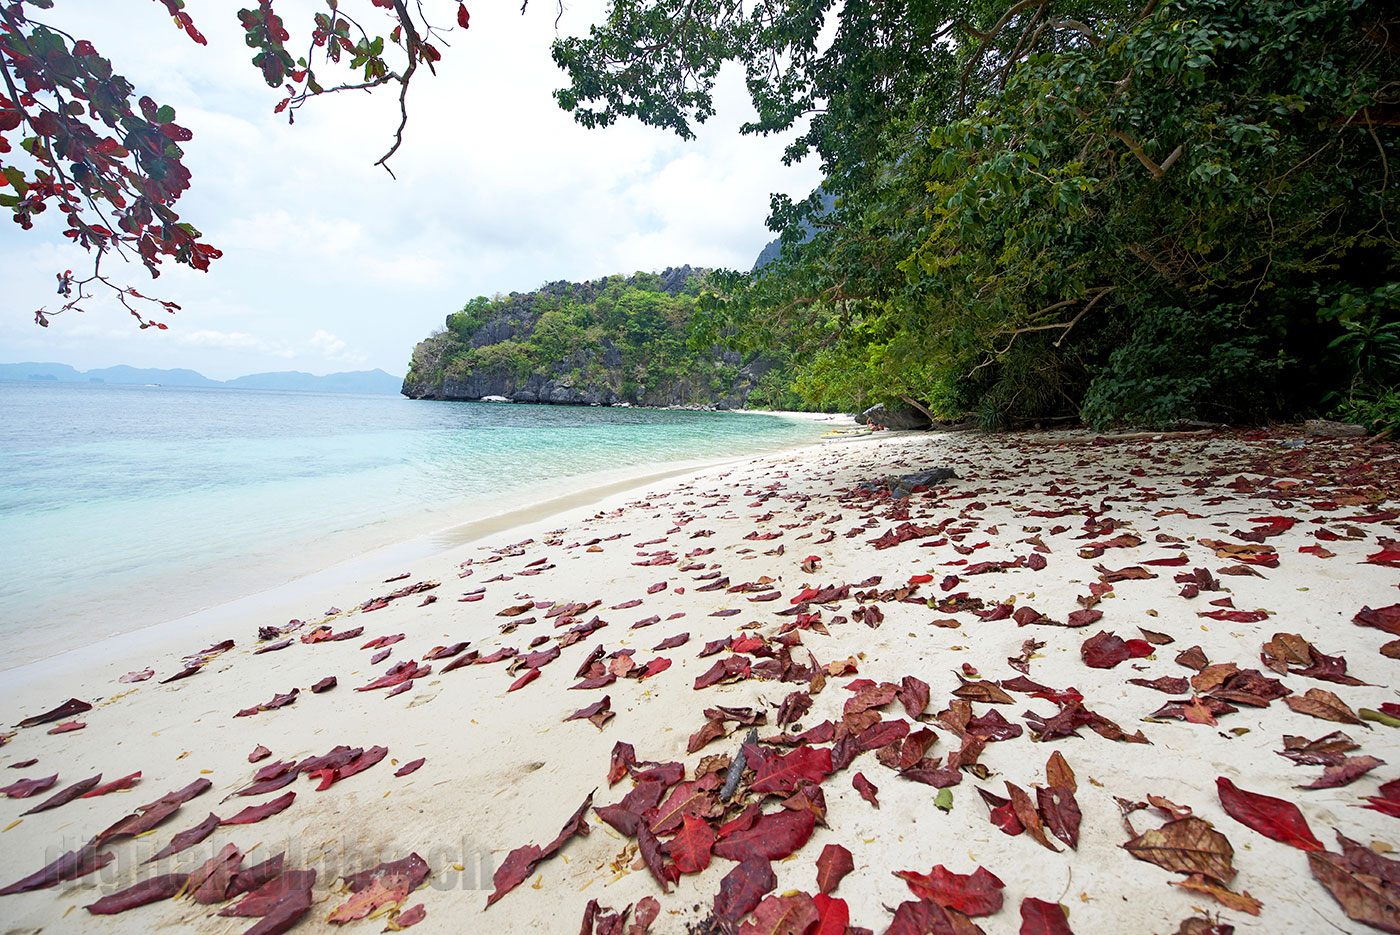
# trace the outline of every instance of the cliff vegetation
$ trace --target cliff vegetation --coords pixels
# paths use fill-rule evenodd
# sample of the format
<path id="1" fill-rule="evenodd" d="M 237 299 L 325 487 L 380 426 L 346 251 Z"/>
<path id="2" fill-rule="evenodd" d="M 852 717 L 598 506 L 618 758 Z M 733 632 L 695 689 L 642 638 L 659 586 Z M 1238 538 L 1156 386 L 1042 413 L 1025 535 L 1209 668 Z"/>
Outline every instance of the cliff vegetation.
<path id="1" fill-rule="evenodd" d="M 684 266 L 659 272 L 618 275 L 582 283 L 552 282 L 533 292 L 476 298 L 446 318 L 445 327 L 417 345 L 401 392 L 412 398 L 475 400 L 496 396 L 519 402 L 588 405 L 690 406 L 722 408 L 797 408 L 802 401 L 790 388 L 786 356 L 780 352 L 735 352 L 712 345 L 697 349 L 688 342 L 690 322 L 699 296 L 708 286 L 708 272 Z"/>

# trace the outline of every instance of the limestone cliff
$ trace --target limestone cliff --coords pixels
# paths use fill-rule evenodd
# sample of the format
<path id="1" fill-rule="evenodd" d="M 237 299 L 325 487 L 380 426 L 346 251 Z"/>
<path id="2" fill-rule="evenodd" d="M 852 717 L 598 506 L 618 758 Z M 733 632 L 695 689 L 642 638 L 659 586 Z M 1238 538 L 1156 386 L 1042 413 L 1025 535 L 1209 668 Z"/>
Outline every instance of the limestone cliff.
<path id="1" fill-rule="evenodd" d="M 742 355 L 717 348 L 695 350 L 686 345 L 687 329 L 705 273 L 685 265 L 656 274 L 639 273 L 629 278 L 618 276 L 581 283 L 553 282 L 532 293 L 476 299 L 446 319 L 446 327 L 417 345 L 401 393 L 412 398 L 476 400 L 495 395 L 518 402 L 584 405 L 694 406 L 739 409 L 773 388 L 779 375 L 774 369 L 776 355 Z"/>

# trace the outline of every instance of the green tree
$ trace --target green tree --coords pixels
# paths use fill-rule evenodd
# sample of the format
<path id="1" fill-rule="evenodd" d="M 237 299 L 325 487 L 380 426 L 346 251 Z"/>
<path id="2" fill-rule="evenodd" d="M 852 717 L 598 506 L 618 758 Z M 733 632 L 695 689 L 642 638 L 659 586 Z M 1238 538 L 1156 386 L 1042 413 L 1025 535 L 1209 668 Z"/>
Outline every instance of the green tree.
<path id="1" fill-rule="evenodd" d="M 1367 326 L 1328 313 L 1340 296 L 1385 290 L 1400 257 L 1392 219 L 1400 209 L 1390 177 L 1400 118 L 1399 26 L 1388 6 L 1356 0 L 1210 0 L 955 2 L 817 4 L 770 0 L 750 4 L 654 1 L 614 4 L 609 21 L 584 39 L 562 40 L 554 53 L 572 80 L 558 100 L 591 127 L 630 115 L 686 136 L 713 111 L 709 96 L 720 61 L 742 64 L 759 117 L 744 130 L 760 134 L 805 126 L 786 152 L 789 160 L 815 155 L 826 177 L 821 190 L 798 204 L 775 197 L 771 225 L 782 233 L 782 256 L 760 274 L 722 274 L 701 305 L 699 342 L 721 338 L 741 347 L 792 346 L 811 366 L 800 386 L 914 404 L 941 413 L 976 411 L 987 425 L 1076 414 L 1096 423 L 1204 418 L 1242 419 L 1307 409 L 1354 377 L 1325 348 Z"/>

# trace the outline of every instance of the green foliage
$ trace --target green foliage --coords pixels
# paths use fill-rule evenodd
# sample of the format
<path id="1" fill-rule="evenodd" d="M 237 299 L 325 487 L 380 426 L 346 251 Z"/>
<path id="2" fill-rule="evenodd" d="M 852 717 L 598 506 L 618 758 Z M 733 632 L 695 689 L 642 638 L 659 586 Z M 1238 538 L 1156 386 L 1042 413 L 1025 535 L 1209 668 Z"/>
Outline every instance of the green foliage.
<path id="1" fill-rule="evenodd" d="M 1400 435 L 1400 386 L 1391 386 L 1387 388 L 1360 390 L 1328 415 L 1337 420 L 1365 425 L 1374 434 L 1394 438 Z"/>
<path id="2" fill-rule="evenodd" d="M 695 316 L 695 341 L 720 340 L 735 348 L 788 347 L 795 351 L 796 388 L 813 401 L 918 402 L 942 415 L 973 411 L 988 426 L 1079 416 L 1092 423 L 1166 423 L 1187 417 L 1240 421 L 1315 410 L 1328 397 L 1385 399 L 1400 349 L 1395 286 L 1386 275 L 1400 266 L 1400 205 L 1389 169 L 1400 149 L 1395 119 L 1400 67 L 1380 5 L 1349 0 L 1202 0 L 988 3 L 960 0 L 829 5 L 767 0 L 742 8 L 714 0 L 617 3 L 604 27 L 555 51 L 573 81 L 568 101 L 585 124 L 632 115 L 687 135 L 689 118 L 704 119 L 712 73 L 672 69 L 684 60 L 669 44 L 703 36 L 710 54 L 744 63 L 759 118 L 748 130 L 768 133 L 811 121 L 787 156 L 819 155 L 826 178 L 821 190 L 799 203 L 775 196 L 770 224 L 782 234 L 782 252 L 761 274 L 719 273 Z M 647 47 L 654 82 L 638 84 L 630 44 Z M 834 25 L 834 40 L 818 53 L 815 36 Z M 665 31 L 666 10 L 683 26 Z"/>
<path id="3" fill-rule="evenodd" d="M 676 391 L 687 404 L 711 404 L 749 386 L 740 376 L 741 358 L 708 344 L 689 344 L 688 329 L 706 276 L 684 268 L 663 274 L 639 273 L 629 278 L 614 276 L 586 283 L 552 282 L 536 292 L 493 298 L 479 297 L 446 318 L 446 329 L 421 343 L 413 355 L 408 382 L 441 392 L 445 380 L 463 381 L 474 376 L 507 378 L 518 386 L 535 376 L 580 387 L 605 388 L 632 404 L 676 397 Z M 769 370 L 749 406 L 798 404 L 784 367 Z M 755 354 L 746 362 L 758 365 Z"/>

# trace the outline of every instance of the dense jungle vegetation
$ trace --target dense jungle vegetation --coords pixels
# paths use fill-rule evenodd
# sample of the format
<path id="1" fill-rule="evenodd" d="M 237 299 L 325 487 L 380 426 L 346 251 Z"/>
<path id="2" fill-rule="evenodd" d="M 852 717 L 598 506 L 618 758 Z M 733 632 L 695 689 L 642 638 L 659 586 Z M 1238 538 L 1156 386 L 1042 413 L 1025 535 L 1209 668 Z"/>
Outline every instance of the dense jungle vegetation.
<path id="1" fill-rule="evenodd" d="M 814 404 L 844 408 L 878 398 L 950 417 L 972 412 L 987 427 L 1079 418 L 1091 424 L 1163 425 L 1188 418 L 1237 422 L 1325 414 L 1382 427 L 1400 422 L 1400 163 L 1400 22 L 1393 5 L 1361 0 L 998 0 L 631 0 L 614 3 L 606 24 L 554 46 L 571 84 L 556 96 L 584 125 L 603 126 L 628 116 L 687 135 L 713 111 L 710 91 L 722 62 L 742 65 L 758 116 L 746 132 L 798 131 L 786 159 L 819 158 L 826 182 L 804 202 L 775 197 L 770 225 L 782 234 L 782 255 L 765 269 L 717 274 L 699 300 L 692 327 L 695 347 L 721 341 L 737 349 L 789 347 L 797 357 L 790 386 Z"/>

